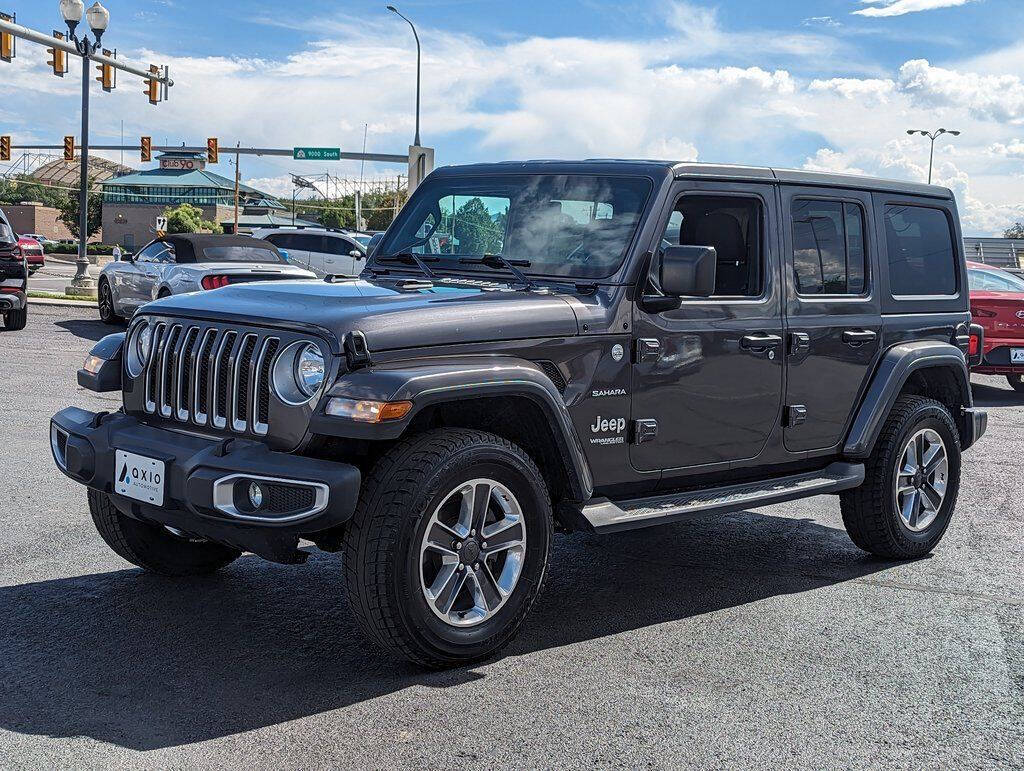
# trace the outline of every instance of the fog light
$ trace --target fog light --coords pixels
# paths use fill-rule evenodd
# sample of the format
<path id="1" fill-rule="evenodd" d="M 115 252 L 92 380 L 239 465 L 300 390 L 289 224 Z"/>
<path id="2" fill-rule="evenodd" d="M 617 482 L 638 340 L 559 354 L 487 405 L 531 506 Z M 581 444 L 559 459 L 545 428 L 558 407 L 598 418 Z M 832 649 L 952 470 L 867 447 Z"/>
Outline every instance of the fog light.
<path id="1" fill-rule="evenodd" d="M 254 509 L 259 509 L 263 502 L 263 492 L 261 486 L 256 482 L 254 481 L 249 484 L 248 493 L 249 501 L 253 508 Z"/>

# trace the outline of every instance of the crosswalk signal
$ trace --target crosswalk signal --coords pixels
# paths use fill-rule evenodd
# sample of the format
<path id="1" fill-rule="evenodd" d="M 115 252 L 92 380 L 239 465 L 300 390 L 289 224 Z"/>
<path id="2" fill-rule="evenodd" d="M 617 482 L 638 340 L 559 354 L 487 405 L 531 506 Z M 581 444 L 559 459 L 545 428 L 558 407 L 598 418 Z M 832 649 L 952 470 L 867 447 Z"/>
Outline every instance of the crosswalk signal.
<path id="1" fill-rule="evenodd" d="M 51 56 L 51 58 L 48 62 L 56 76 L 63 77 L 68 71 L 68 64 L 67 53 L 63 49 L 56 47 L 46 49 Z M 53 37 L 58 40 L 65 41 L 65 34 L 58 31 L 53 31 Z"/>
<path id="2" fill-rule="evenodd" d="M 11 137 L 6 135 L 0 137 L 0 161 L 10 161 L 11 157 Z"/>
<path id="3" fill-rule="evenodd" d="M 151 137 L 143 136 L 141 139 L 141 162 L 150 162 L 152 158 L 152 142 Z"/>
<path id="4" fill-rule="evenodd" d="M 75 136 L 64 136 L 64 160 L 69 162 L 74 160 L 75 144 Z"/>
<path id="5" fill-rule="evenodd" d="M 15 40 L 14 35 L 6 31 L 0 31 L 0 60 L 7 62 L 11 62 L 15 56 L 16 51 L 15 44 Z M 16 22 L 16 16 L 0 13 L 0 19 L 9 22 Z"/>
<path id="6" fill-rule="evenodd" d="M 101 83 L 104 91 L 111 92 L 116 86 L 116 72 L 112 64 L 106 63 L 98 63 L 97 68 L 98 76 L 96 80 Z M 104 49 L 102 53 L 108 57 L 113 55 L 111 51 Z"/>
<path id="7" fill-rule="evenodd" d="M 209 164 L 217 164 L 219 156 L 219 147 L 217 138 L 209 138 L 207 141 L 207 159 Z"/>
<path id="8" fill-rule="evenodd" d="M 154 77 L 146 79 L 146 87 L 143 92 L 148 97 L 150 104 L 155 105 L 159 104 L 159 88 L 160 84 L 157 78 L 160 72 L 159 67 L 150 64 L 149 71 Z"/>

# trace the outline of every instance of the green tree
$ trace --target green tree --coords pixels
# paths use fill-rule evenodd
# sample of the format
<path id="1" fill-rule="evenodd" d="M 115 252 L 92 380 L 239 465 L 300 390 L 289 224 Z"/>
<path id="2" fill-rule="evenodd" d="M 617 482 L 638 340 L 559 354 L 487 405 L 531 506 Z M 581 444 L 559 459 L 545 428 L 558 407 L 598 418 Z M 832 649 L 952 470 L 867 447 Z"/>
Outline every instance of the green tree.
<path id="1" fill-rule="evenodd" d="M 476 254 L 501 253 L 503 231 L 489 213 L 480 198 L 474 197 L 457 209 L 454 218 L 454 234 L 459 243 L 458 252 L 462 254 Z"/>
<path id="2" fill-rule="evenodd" d="M 1004 232 L 1004 237 L 1011 239 L 1024 239 L 1024 223 L 1018 222 Z"/>
<path id="3" fill-rule="evenodd" d="M 58 218 L 70 231 L 74 239 L 80 238 L 79 227 L 80 208 L 78 188 L 74 188 L 55 205 L 59 212 Z M 84 239 L 87 240 L 100 230 L 102 223 L 102 193 L 92 192 L 87 195 L 87 232 Z M 89 190 L 93 188 L 93 180 L 89 180 Z"/>
<path id="4" fill-rule="evenodd" d="M 223 232 L 222 226 L 215 222 L 203 220 L 201 209 L 188 203 L 183 203 L 175 207 L 169 207 L 163 211 L 163 215 L 167 220 L 167 234 L 173 234 L 196 233 L 206 231 L 219 234 Z"/>

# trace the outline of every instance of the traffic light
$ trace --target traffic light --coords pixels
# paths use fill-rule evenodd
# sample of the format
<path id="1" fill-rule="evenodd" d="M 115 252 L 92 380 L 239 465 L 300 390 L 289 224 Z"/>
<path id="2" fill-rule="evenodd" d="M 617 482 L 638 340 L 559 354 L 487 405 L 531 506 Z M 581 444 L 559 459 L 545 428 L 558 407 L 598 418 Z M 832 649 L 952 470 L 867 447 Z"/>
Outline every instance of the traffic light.
<path id="1" fill-rule="evenodd" d="M 11 137 L 6 135 L 0 137 L 0 161 L 10 161 L 11 157 Z"/>
<path id="2" fill-rule="evenodd" d="M 218 138 L 209 138 L 207 141 L 207 159 L 210 164 L 218 164 L 219 153 Z"/>
<path id="3" fill-rule="evenodd" d="M 56 47 L 52 48 L 48 48 L 47 51 L 52 57 L 48 63 L 56 76 L 63 77 L 68 70 L 68 64 L 67 53 L 62 49 Z M 53 31 L 53 37 L 58 40 L 65 40 L 65 35 L 58 31 Z"/>
<path id="4" fill-rule="evenodd" d="M 15 56 L 15 40 L 14 35 L 6 31 L 0 31 L 0 60 L 10 63 Z M 9 22 L 15 22 L 15 17 L 0 12 L 0 19 Z"/>
<path id="5" fill-rule="evenodd" d="M 116 84 L 116 72 L 112 64 L 106 63 L 97 63 L 97 70 L 99 76 L 95 79 L 101 83 L 104 91 L 109 92 L 115 88 Z M 105 49 L 102 52 L 104 56 L 112 56 L 112 52 Z"/>
<path id="6" fill-rule="evenodd" d="M 143 136 L 141 139 L 141 162 L 150 162 L 152 158 L 152 141 L 150 136 Z"/>
<path id="7" fill-rule="evenodd" d="M 74 161 L 75 145 L 75 136 L 64 136 L 64 161 Z"/>
<path id="8" fill-rule="evenodd" d="M 160 102 L 159 95 L 159 90 L 160 84 L 156 77 L 146 79 L 146 87 L 143 92 L 148 97 L 149 101 L 152 105 L 156 105 Z M 159 76 L 160 68 L 154 65 L 150 65 L 149 70 L 153 76 Z"/>

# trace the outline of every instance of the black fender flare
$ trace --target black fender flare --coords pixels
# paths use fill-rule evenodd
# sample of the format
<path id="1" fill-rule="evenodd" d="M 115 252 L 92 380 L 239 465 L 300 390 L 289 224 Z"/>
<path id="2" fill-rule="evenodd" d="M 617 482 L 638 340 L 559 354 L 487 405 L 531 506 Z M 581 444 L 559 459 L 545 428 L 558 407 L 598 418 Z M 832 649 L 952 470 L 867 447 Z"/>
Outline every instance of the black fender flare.
<path id="1" fill-rule="evenodd" d="M 564 400 L 548 376 L 534 362 L 514 357 L 451 357 L 401 361 L 345 373 L 327 391 L 311 420 L 310 432 L 314 434 L 373 440 L 386 440 L 400 437 L 419 413 L 430 405 L 491 396 L 514 396 L 528 398 L 541 408 L 547 418 L 553 437 L 565 464 L 573 497 L 581 501 L 589 500 L 593 493 L 593 477 Z M 362 423 L 326 414 L 326 407 L 331 398 L 388 402 L 411 401 L 414 407 L 403 419 L 376 424 Z"/>
<path id="2" fill-rule="evenodd" d="M 960 349 L 951 344 L 938 341 L 915 341 L 895 345 L 884 354 L 878 366 L 849 431 L 844 448 L 844 457 L 863 459 L 870 456 L 884 423 L 902 388 L 913 373 L 923 369 L 940 367 L 950 369 L 954 374 L 964 408 L 972 407 L 973 401 L 965 355 Z M 963 433 L 963 416 L 954 413 L 953 418 Z"/>

